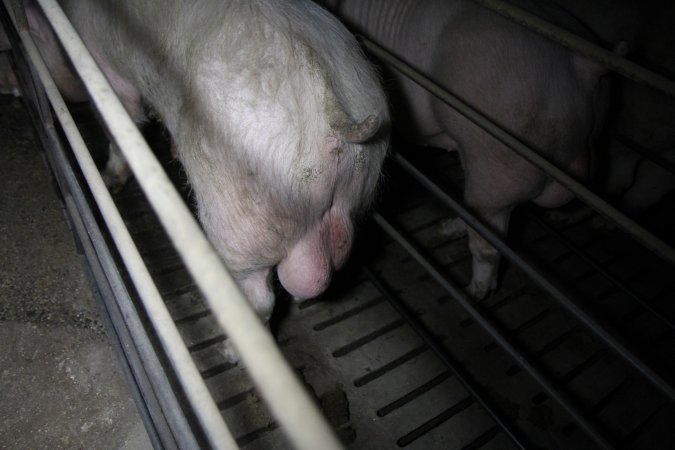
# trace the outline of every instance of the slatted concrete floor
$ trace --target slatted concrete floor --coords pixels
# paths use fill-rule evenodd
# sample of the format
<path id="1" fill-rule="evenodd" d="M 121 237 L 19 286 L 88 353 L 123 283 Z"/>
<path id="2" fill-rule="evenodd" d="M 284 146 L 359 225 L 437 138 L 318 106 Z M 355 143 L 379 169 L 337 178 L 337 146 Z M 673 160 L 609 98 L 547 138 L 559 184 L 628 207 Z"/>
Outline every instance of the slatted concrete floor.
<path id="1" fill-rule="evenodd" d="M 293 304 L 281 293 L 273 328 L 282 349 L 350 449 L 408 448 L 429 449 L 509 448 L 514 446 L 491 418 L 405 322 L 360 269 L 369 266 L 377 278 L 405 303 L 528 443 L 539 448 L 594 448 L 593 444 L 558 405 L 465 313 L 400 246 L 383 235 L 371 222 L 361 227 L 354 258 L 324 296 L 301 304 Z M 477 305 L 525 352 L 527 358 L 555 380 L 557 387 L 567 393 L 614 444 L 628 448 L 657 448 L 675 437 L 671 426 L 675 411 L 671 404 L 513 266 L 505 262 L 499 291 Z M 133 182 L 117 199 L 183 335 L 222 412 L 241 446 L 252 449 L 289 448 L 279 428 L 269 415 L 243 369 L 226 363 L 219 354 L 224 339 Z M 588 267 L 537 219 L 542 212 L 524 207 L 515 220 L 510 240 L 579 297 L 584 305 L 628 341 L 635 350 L 673 380 L 673 332 Z M 438 233 L 439 224 L 450 214 L 393 167 L 389 167 L 381 207 L 383 214 L 401 229 L 458 285 L 464 285 L 470 277 L 470 257 L 465 239 L 449 240 Z M 672 304 L 673 270 L 647 254 L 617 231 L 593 228 L 590 218 L 567 225 L 552 225 L 670 319 L 675 315 Z M 456 175 L 458 166 L 455 156 L 431 149 L 418 163 Z M 666 205 L 648 218 L 671 242 L 674 218 Z M 180 179 L 180 170 L 174 163 L 168 166 Z"/>

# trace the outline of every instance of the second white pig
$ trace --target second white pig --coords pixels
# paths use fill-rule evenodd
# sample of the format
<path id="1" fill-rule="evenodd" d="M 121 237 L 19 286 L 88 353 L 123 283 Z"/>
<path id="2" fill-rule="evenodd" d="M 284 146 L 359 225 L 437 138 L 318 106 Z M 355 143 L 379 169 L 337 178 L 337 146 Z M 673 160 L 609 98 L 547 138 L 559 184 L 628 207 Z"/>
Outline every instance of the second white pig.
<path id="1" fill-rule="evenodd" d="M 580 56 L 469 0 L 326 0 L 326 4 L 355 29 L 379 43 L 434 80 L 574 176 L 585 177 L 589 147 L 602 124 L 604 95 L 597 89 L 600 75 L 606 71 L 592 61 Z M 397 85 L 392 95 L 395 108 L 395 127 L 416 141 L 459 151 L 465 173 L 465 203 L 497 232 L 506 234 L 512 209 L 528 200 L 547 207 L 559 206 L 572 199 L 572 194 L 480 128 L 404 76 L 395 75 Z M 473 276 L 467 290 L 476 297 L 483 297 L 497 286 L 498 251 L 460 220 L 446 222 L 444 233 L 457 236 L 468 231 L 470 248 L 473 258 Z M 521 1 L 519 5 L 561 25 L 574 20 L 564 12 L 532 2 Z"/>

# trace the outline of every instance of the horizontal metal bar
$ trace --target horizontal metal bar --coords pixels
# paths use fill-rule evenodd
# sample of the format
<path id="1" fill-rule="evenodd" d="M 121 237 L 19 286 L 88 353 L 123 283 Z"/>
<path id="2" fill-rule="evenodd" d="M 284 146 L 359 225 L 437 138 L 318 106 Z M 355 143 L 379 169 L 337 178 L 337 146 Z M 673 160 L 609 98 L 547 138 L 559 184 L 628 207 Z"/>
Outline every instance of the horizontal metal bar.
<path id="1" fill-rule="evenodd" d="M 411 255 L 471 316 L 508 354 L 515 359 L 517 364 L 529 373 L 535 381 L 541 385 L 544 391 L 562 406 L 572 418 L 597 444 L 606 449 L 610 449 L 614 447 L 594 425 L 587 420 L 584 415 L 571 399 L 562 392 L 558 391 L 551 380 L 527 360 L 525 356 L 498 330 L 496 326 L 475 307 L 467 294 L 444 276 L 431 262 L 420 253 L 414 245 L 383 217 L 379 213 L 375 213 L 372 218 L 379 226 Z"/>
<path id="2" fill-rule="evenodd" d="M 479 392 L 478 386 L 465 375 L 464 371 L 459 365 L 438 342 L 436 338 L 429 332 L 423 323 L 410 312 L 408 306 L 387 286 L 383 282 L 369 267 L 364 266 L 362 269 L 370 281 L 382 294 L 397 311 L 414 331 L 454 375 L 459 382 L 464 386 L 469 393 L 484 409 L 492 418 L 501 429 L 518 448 L 524 449 L 528 448 L 522 437 L 518 436 L 518 432 L 511 427 L 487 398 Z"/>
<path id="3" fill-rule="evenodd" d="M 365 48 L 382 61 L 390 65 L 437 97 L 485 131 L 513 150 L 522 157 L 573 192 L 582 200 L 596 210 L 609 218 L 630 235 L 661 258 L 671 264 L 675 264 L 675 249 L 642 227 L 595 194 L 590 190 L 506 131 L 451 93 L 378 44 L 366 38 L 361 38 Z"/>
<path id="4" fill-rule="evenodd" d="M 33 64 L 71 146 L 112 237 L 142 299 L 151 320 L 163 344 L 165 350 L 193 408 L 214 448 L 221 449 L 234 449 L 238 447 L 226 426 L 169 313 L 147 270 L 139 253 L 109 193 L 69 111 L 27 30 L 19 30 L 22 41 Z"/>
<path id="5" fill-rule="evenodd" d="M 597 61 L 603 65 L 632 80 L 660 91 L 670 96 L 675 96 L 675 82 L 666 77 L 651 71 L 618 55 L 549 22 L 502 0 L 472 0 L 472 1 L 538 33 L 549 39 Z"/>
<path id="6" fill-rule="evenodd" d="M 671 401 L 675 401 L 675 388 L 638 356 L 630 350 L 597 321 L 579 306 L 556 285 L 537 270 L 534 265 L 513 250 L 493 231 L 473 215 L 458 201 L 453 198 L 425 176 L 401 155 L 396 153 L 392 155 L 393 160 L 437 198 L 456 213 L 469 226 L 473 228 L 479 233 L 505 257 L 522 270 L 536 283 L 544 289 L 557 302 L 571 313 L 607 345 L 624 359 L 656 387 L 664 393 Z"/>
<path id="7" fill-rule="evenodd" d="M 275 342 L 237 286 L 145 141 L 60 7 L 55 0 L 38 0 L 76 70 L 82 79 L 91 98 L 118 146 L 122 151 L 144 192 L 205 298 L 218 323 L 229 336 L 263 398 L 293 444 L 300 449 L 342 449 L 341 445 L 332 431 L 284 358 Z M 115 244 L 136 254 L 125 261 L 141 297 L 150 299 L 145 305 L 170 356 L 175 370 L 182 374 L 184 386 L 192 401 L 195 413 L 204 427 L 210 443 L 214 448 L 236 448 L 236 445 L 173 323 L 163 302 L 131 240 L 94 165 L 87 180 L 98 195 L 108 205 L 102 205 L 102 213 L 109 216 L 107 222 L 118 236 Z"/>

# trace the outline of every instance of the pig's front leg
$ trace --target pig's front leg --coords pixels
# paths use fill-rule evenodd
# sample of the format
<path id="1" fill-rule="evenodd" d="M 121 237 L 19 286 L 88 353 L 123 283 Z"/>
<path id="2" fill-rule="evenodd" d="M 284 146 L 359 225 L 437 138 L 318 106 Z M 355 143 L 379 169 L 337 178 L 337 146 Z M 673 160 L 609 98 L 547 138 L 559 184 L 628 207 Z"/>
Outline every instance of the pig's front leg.
<path id="1" fill-rule="evenodd" d="M 265 269 L 248 274 L 243 278 L 237 279 L 237 283 L 261 319 L 264 324 L 268 324 L 272 311 L 274 307 L 275 299 L 272 286 L 272 268 Z"/>
<path id="2" fill-rule="evenodd" d="M 256 272 L 250 273 L 240 277 L 235 277 L 238 285 L 244 295 L 245 295 L 264 324 L 268 325 L 274 306 L 275 298 L 272 286 L 272 269 L 268 268 Z M 222 353 L 228 362 L 233 363 L 237 363 L 239 359 L 238 353 L 229 339 L 225 341 Z"/>

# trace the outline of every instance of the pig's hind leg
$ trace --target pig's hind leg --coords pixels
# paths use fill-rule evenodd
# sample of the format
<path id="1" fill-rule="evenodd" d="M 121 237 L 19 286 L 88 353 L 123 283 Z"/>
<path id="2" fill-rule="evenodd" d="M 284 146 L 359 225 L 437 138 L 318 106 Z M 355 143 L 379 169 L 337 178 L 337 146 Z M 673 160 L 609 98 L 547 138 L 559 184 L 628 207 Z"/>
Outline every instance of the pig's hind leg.
<path id="1" fill-rule="evenodd" d="M 472 256 L 472 266 L 473 274 L 471 282 L 466 289 L 469 294 L 477 298 L 482 298 L 497 287 L 498 268 L 500 257 L 500 253 L 478 233 L 468 226 L 460 217 L 443 221 L 440 226 L 439 231 L 441 235 L 456 239 L 468 235 L 469 246 Z M 510 212 L 502 212 L 489 217 L 482 217 L 498 234 L 506 234 Z"/>
<path id="2" fill-rule="evenodd" d="M 500 257 L 500 253 L 478 233 L 468 226 L 460 217 L 443 221 L 439 228 L 440 234 L 453 239 L 457 239 L 467 235 L 472 258 L 472 266 L 473 274 L 471 282 L 466 288 L 469 294 L 477 298 L 482 298 L 497 287 L 498 268 Z M 496 232 L 502 235 L 506 234 L 511 210 L 504 210 L 489 216 L 481 214 L 481 218 Z"/>
<path id="3" fill-rule="evenodd" d="M 467 231 L 470 251 L 472 255 L 472 278 L 470 283 L 466 289 L 470 295 L 476 298 L 483 298 L 497 288 L 498 272 L 499 264 L 501 256 L 497 249 L 490 244 L 478 233 L 470 227 L 467 227 Z M 503 210 L 499 212 L 483 218 L 492 228 L 496 232 L 502 236 L 506 236 L 511 210 Z"/>
<path id="4" fill-rule="evenodd" d="M 140 93 L 133 84 L 123 77 L 103 58 L 95 51 L 93 51 L 94 56 L 109 82 L 115 93 L 131 118 L 137 124 L 142 123 L 146 118 Z M 110 191 L 114 193 L 122 190 L 130 178 L 132 173 L 127 162 L 120 149 L 115 142 L 111 142 L 109 146 L 109 154 L 108 159 L 102 173 L 103 180 Z"/>
<path id="5" fill-rule="evenodd" d="M 109 152 L 107 161 L 101 175 L 106 186 L 111 192 L 116 193 L 122 190 L 128 181 L 131 175 L 131 172 L 127 162 L 118 146 L 114 143 L 109 143 Z"/>
<path id="6" fill-rule="evenodd" d="M 272 285 L 272 269 L 269 268 L 247 274 L 241 277 L 236 277 L 237 284 L 242 292 L 251 304 L 263 323 L 268 326 L 275 302 L 275 298 Z M 227 339 L 223 345 L 221 353 L 227 361 L 234 364 L 239 361 L 239 355 L 231 340 Z"/>
<path id="7" fill-rule="evenodd" d="M 492 152 L 481 152 L 477 154 L 465 155 L 465 183 L 464 202 L 492 231 L 501 236 L 507 236 L 510 216 L 514 207 L 525 200 L 543 184 L 543 177 L 527 167 L 519 167 L 517 161 L 500 161 L 499 156 L 490 158 Z M 497 287 L 499 261 L 501 257 L 497 249 L 490 244 L 478 233 L 458 218 L 444 223 L 444 234 L 458 236 L 466 230 L 470 250 L 472 257 L 472 278 L 466 289 L 474 298 L 483 298 Z"/>
<path id="8" fill-rule="evenodd" d="M 238 279 L 237 282 L 242 292 L 247 298 L 263 322 L 263 323 L 268 324 L 270 318 L 274 307 L 275 299 L 272 284 L 272 269 L 268 268 L 263 270 L 257 271 L 247 275 L 245 278 Z"/>
<path id="9" fill-rule="evenodd" d="M 482 298 L 497 287 L 498 268 L 500 257 L 500 253 L 478 233 L 468 226 L 460 217 L 443 221 L 439 228 L 439 233 L 452 239 L 458 239 L 468 234 L 469 247 L 472 255 L 472 265 L 473 275 L 470 283 L 466 288 L 469 294 L 477 298 Z M 504 210 L 489 217 L 482 215 L 482 219 L 498 233 L 502 235 L 506 234 L 510 214 L 510 210 Z"/>

